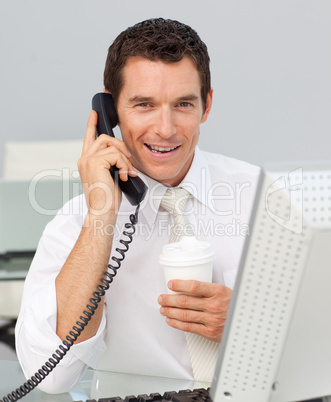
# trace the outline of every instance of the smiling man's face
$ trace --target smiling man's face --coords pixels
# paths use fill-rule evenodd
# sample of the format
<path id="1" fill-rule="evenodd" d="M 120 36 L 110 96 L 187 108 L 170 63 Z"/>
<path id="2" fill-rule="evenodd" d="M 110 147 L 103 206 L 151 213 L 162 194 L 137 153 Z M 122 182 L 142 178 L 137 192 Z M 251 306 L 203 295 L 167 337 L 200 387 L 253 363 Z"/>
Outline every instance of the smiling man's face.
<path id="1" fill-rule="evenodd" d="M 212 91 L 208 94 L 205 112 L 204 110 L 201 97 L 201 86 L 198 72 L 192 60 L 187 57 L 176 63 L 165 63 L 161 61 L 153 61 L 140 57 L 132 57 L 127 62 L 123 70 L 124 84 L 119 96 L 117 106 L 120 127 L 123 139 L 132 155 L 131 163 L 140 171 L 152 178 L 168 186 L 176 186 L 182 181 L 189 169 L 193 159 L 195 148 L 199 138 L 200 126 L 207 118 L 212 104 Z"/>

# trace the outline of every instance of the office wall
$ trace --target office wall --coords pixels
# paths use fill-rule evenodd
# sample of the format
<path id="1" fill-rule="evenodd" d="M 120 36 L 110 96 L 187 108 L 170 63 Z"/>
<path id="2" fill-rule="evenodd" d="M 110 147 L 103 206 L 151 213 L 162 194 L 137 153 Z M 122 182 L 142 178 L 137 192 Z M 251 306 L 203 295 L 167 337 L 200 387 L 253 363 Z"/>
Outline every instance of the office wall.
<path id="1" fill-rule="evenodd" d="M 331 49 L 330 45 L 331 29 L 330 19 L 331 5 L 330 0 L 213 0 L 205 2 L 190 0 L 169 0 L 162 2 L 151 0 L 129 1 L 93 0 L 59 0 L 55 2 L 40 0 L 17 0 L 2 3 L 0 18 L 0 118 L 0 178 L 2 173 L 3 147 L 5 140 L 32 140 L 76 139 L 83 138 L 92 95 L 103 88 L 102 78 L 105 59 L 108 46 L 120 31 L 140 20 L 157 16 L 178 19 L 193 26 L 208 45 L 212 61 L 212 81 L 215 92 L 213 109 L 208 122 L 203 125 L 200 144 L 203 149 L 215 151 L 252 162 L 310 159 L 330 159 L 331 150 Z"/>

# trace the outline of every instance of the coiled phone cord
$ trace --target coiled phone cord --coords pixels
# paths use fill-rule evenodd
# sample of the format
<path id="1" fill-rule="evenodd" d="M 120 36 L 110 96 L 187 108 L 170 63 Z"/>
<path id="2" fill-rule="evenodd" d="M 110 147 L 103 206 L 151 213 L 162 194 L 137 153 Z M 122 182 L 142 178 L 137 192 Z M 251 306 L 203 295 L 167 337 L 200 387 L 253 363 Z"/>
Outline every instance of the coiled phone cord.
<path id="1" fill-rule="evenodd" d="M 33 376 L 17 389 L 1 399 L 0 402 L 10 402 L 19 400 L 38 386 L 40 382 L 44 380 L 48 374 L 52 372 L 54 369 L 68 352 L 87 325 L 94 314 L 100 302 L 106 291 L 110 286 L 119 269 L 131 242 L 136 229 L 135 226 L 138 221 L 139 203 L 134 214 L 129 215 L 130 223 L 125 223 L 125 229 L 130 229 L 130 231 L 124 230 L 122 235 L 127 237 L 127 240 L 121 239 L 120 242 L 125 248 L 116 248 L 116 250 L 120 256 L 116 257 L 112 256 L 111 258 L 116 264 L 116 266 L 109 264 L 106 273 L 105 271 L 106 278 L 101 279 L 102 284 L 97 285 L 97 290 L 93 294 L 93 298 L 89 299 L 91 305 L 87 304 L 82 316 L 80 316 L 80 321 L 76 322 L 77 326 L 73 326 L 72 329 L 52 356 Z"/>

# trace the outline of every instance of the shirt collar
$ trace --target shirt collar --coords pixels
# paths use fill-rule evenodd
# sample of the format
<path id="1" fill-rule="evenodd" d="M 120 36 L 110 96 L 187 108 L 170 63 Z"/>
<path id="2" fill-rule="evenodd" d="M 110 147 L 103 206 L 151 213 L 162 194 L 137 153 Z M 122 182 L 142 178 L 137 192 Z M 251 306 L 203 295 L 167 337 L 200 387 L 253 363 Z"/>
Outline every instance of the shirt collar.
<path id="1" fill-rule="evenodd" d="M 178 187 L 183 187 L 191 193 L 193 197 L 203 204 L 207 205 L 207 196 L 211 183 L 210 173 L 207 161 L 200 149 L 196 146 L 194 157 L 190 169 L 185 177 Z M 140 206 L 140 213 L 144 216 L 146 223 L 153 225 L 159 210 L 161 200 L 168 187 L 149 177 L 138 171 L 138 176 L 144 181 L 148 188 L 146 195 Z M 134 212 L 136 208 L 129 203 L 124 194 L 123 197 L 120 211 L 127 215 Z"/>
<path id="2" fill-rule="evenodd" d="M 208 191 L 211 186 L 211 180 L 209 167 L 206 158 L 198 147 L 196 147 L 195 152 L 194 158 L 192 162 L 191 166 L 187 174 L 179 186 L 184 188 L 190 192 L 194 198 L 195 198 L 201 203 L 205 205 L 208 203 L 207 198 Z"/>

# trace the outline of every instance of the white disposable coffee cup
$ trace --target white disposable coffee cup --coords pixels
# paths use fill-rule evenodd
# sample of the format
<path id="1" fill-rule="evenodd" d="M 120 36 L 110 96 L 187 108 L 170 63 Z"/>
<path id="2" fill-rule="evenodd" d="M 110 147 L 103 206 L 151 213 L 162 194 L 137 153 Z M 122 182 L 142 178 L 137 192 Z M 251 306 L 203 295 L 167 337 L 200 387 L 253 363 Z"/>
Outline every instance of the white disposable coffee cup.
<path id="1" fill-rule="evenodd" d="M 206 282 L 212 282 L 212 277 L 214 254 L 210 244 L 205 241 L 199 241 L 193 236 L 184 236 L 179 242 L 171 243 L 165 245 L 159 258 L 159 262 L 163 268 L 166 282 L 167 283 L 172 279 L 196 280 Z M 167 293 L 173 293 L 169 288 Z"/>

